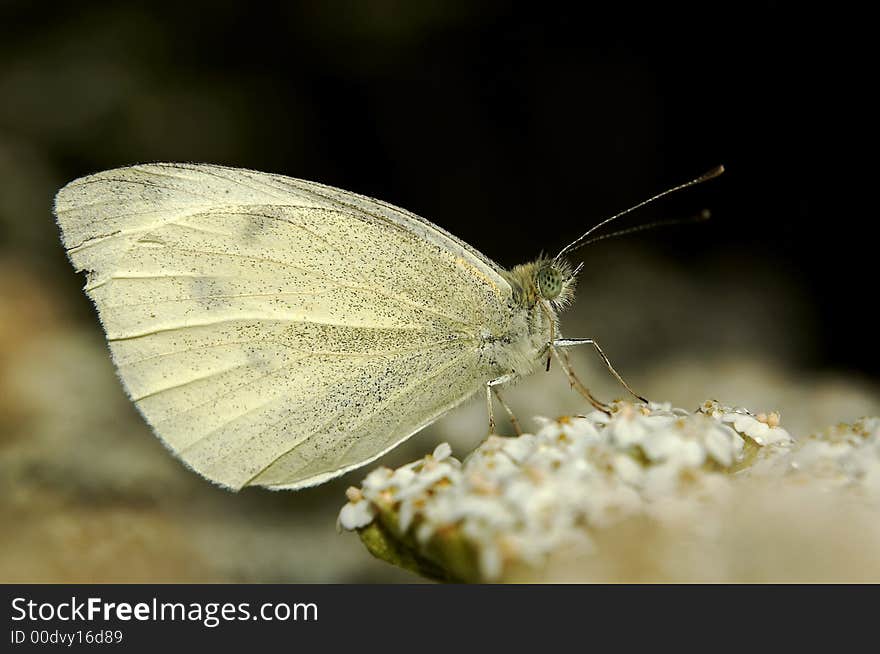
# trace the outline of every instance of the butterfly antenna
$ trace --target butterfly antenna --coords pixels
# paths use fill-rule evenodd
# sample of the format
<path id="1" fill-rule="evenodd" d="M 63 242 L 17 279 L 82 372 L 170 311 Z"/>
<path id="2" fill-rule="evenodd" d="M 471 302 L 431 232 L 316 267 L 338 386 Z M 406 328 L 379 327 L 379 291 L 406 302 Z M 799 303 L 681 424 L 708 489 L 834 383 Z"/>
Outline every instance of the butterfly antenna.
<path id="1" fill-rule="evenodd" d="M 600 235 L 589 238 L 580 243 L 579 247 L 583 247 L 596 242 L 616 237 L 640 232 L 656 228 L 703 222 L 711 219 L 711 212 L 705 208 L 702 212 L 688 218 L 678 219 L 661 220 Z"/>
<path id="2" fill-rule="evenodd" d="M 576 240 L 566 246 L 554 257 L 554 261 L 558 261 L 561 257 L 582 247 L 588 243 L 601 239 L 597 238 L 589 239 L 590 235 L 615 220 L 670 194 L 713 179 L 721 175 L 725 170 L 722 164 L 700 176 L 687 182 L 668 189 L 600 222 L 591 228 Z M 691 222 L 686 220 L 684 221 L 670 221 L 655 223 L 618 232 L 608 235 L 607 237 L 646 229 L 664 224 L 674 224 L 678 222 Z"/>

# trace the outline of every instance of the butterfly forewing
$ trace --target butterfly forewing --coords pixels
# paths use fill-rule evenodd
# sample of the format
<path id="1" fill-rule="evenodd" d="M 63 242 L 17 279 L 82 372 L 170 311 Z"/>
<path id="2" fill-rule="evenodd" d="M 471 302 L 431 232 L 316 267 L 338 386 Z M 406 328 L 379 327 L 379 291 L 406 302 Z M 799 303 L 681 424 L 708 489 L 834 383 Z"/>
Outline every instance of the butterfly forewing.
<path id="1" fill-rule="evenodd" d="M 154 164 L 108 171 L 72 182 L 57 194 L 55 210 L 72 263 L 88 273 L 86 289 L 98 309 L 117 367 L 131 397 L 164 442 L 194 469 L 216 482 L 236 489 L 249 484 L 292 488 L 315 484 L 371 461 L 474 393 L 488 380 L 476 352 L 481 330 L 503 319 L 511 290 L 496 264 L 432 224 L 391 205 L 329 187 L 275 175 L 204 165 Z"/>

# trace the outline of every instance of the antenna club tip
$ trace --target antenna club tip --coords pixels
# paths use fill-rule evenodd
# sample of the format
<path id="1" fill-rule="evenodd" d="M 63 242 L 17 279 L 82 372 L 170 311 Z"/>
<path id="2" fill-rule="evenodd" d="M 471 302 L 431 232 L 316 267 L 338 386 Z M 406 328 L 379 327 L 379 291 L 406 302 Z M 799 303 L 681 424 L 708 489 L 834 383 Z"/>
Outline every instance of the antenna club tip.
<path id="1" fill-rule="evenodd" d="M 697 179 L 695 182 L 696 183 L 704 182 L 715 178 L 719 176 L 725 172 L 725 168 L 723 165 L 719 165 L 707 172 Z"/>

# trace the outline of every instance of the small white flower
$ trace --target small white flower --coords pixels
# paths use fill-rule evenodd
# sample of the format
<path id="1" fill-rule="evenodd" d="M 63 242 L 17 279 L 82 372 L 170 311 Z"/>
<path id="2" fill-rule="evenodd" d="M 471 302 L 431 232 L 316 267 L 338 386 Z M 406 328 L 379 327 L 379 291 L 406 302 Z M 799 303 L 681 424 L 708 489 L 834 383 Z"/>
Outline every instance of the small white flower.
<path id="1" fill-rule="evenodd" d="M 433 459 L 436 461 L 442 461 L 450 457 L 452 453 L 451 447 L 448 443 L 444 442 L 436 446 L 432 454 Z"/>
<path id="2" fill-rule="evenodd" d="M 551 419 L 541 416 L 536 416 L 532 419 L 538 424 L 539 428 L 537 434 L 547 438 L 554 438 L 563 433 L 563 424 L 558 420 Z"/>
<path id="3" fill-rule="evenodd" d="M 671 429 L 664 429 L 651 433 L 642 440 L 641 447 L 650 461 L 661 462 L 671 461 L 682 467 L 700 467 L 706 459 L 706 451 L 697 441 L 685 438 L 681 433 Z"/>
<path id="4" fill-rule="evenodd" d="M 388 488 L 393 484 L 392 477 L 397 471 L 393 471 L 389 468 L 385 467 L 380 467 L 370 472 L 362 483 L 362 487 L 366 495 L 372 492 L 379 492 Z"/>
<path id="5" fill-rule="evenodd" d="M 363 496 L 359 490 L 351 486 L 347 491 L 349 502 L 341 509 L 338 520 L 338 524 L 345 529 L 350 531 L 366 526 L 372 522 L 377 512 L 375 506 Z"/>
<path id="6" fill-rule="evenodd" d="M 602 439 L 596 427 L 595 423 L 586 418 L 580 417 L 570 417 L 562 425 L 563 432 L 572 440 L 584 440 L 590 442 L 596 442 Z"/>
<path id="7" fill-rule="evenodd" d="M 742 454 L 744 443 L 742 438 L 731 428 L 726 425 L 719 424 L 706 427 L 703 442 L 709 456 L 724 467 L 730 467 Z"/>
<path id="8" fill-rule="evenodd" d="M 386 488 L 395 487 L 399 489 L 403 489 L 409 487 L 414 481 L 418 477 L 418 473 L 411 467 L 401 467 L 394 471 L 394 472 L 384 485 Z"/>
<path id="9" fill-rule="evenodd" d="M 428 461 L 408 482 L 405 486 L 401 486 L 396 493 L 396 498 L 402 500 L 418 496 L 441 481 L 445 480 L 451 483 L 457 482 L 461 474 L 460 470 L 446 461 Z"/>
<path id="10" fill-rule="evenodd" d="M 788 432 L 779 426 L 779 414 L 775 413 L 754 415 L 742 409 L 730 409 L 723 407 L 715 407 L 710 414 L 724 423 L 731 425 L 735 431 L 749 438 L 759 445 L 763 446 L 772 445 L 786 445 L 791 444 L 793 440 Z"/>
<path id="11" fill-rule="evenodd" d="M 530 434 L 525 434 L 517 438 L 511 438 L 502 448 L 504 453 L 508 455 L 515 463 L 520 463 L 528 458 L 534 450 L 536 446 L 536 437 Z"/>
<path id="12" fill-rule="evenodd" d="M 642 480 L 644 473 L 643 467 L 629 455 L 623 454 L 616 454 L 613 458 L 613 464 L 614 470 L 620 479 L 625 483 L 636 487 Z"/>

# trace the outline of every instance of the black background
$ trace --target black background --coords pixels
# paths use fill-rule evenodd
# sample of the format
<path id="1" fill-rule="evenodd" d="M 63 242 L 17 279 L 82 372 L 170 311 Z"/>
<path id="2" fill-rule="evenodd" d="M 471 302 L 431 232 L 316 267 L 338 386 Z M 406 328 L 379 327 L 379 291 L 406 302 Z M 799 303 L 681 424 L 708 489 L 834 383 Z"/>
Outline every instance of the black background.
<path id="1" fill-rule="evenodd" d="M 819 331 L 815 352 L 804 353 L 807 364 L 880 374 L 880 355 L 874 346 L 878 225 L 873 195 L 874 61 L 872 18 L 844 5 L 807 6 L 796 3 L 594 4 L 411 2 L 277 3 L 152 2 L 148 3 L 3 3 L 0 56 L 18 58 L 21 69 L 38 71 L 21 96 L 5 98 L 0 129 L 37 142 L 50 154 L 57 183 L 108 167 L 150 160 L 212 161 L 305 177 L 382 198 L 427 216 L 506 266 L 563 245 L 599 219 L 722 162 L 729 169 L 725 177 L 647 210 L 636 220 L 688 216 L 707 205 L 715 217 L 709 225 L 638 237 L 656 239 L 655 247 L 698 273 L 706 258 L 728 255 L 767 261 L 795 280 L 815 311 Z M 50 129 L 38 118 L 42 110 L 70 129 Z M 66 266 L 54 241 L 50 266 Z M 66 272 L 72 290 L 79 282 Z"/>

